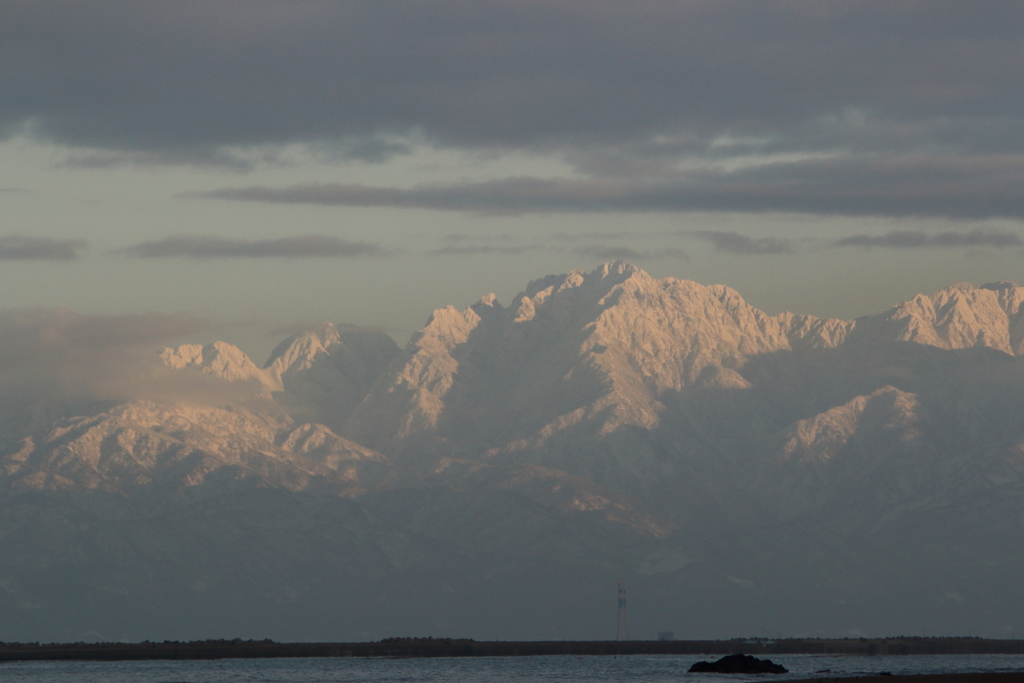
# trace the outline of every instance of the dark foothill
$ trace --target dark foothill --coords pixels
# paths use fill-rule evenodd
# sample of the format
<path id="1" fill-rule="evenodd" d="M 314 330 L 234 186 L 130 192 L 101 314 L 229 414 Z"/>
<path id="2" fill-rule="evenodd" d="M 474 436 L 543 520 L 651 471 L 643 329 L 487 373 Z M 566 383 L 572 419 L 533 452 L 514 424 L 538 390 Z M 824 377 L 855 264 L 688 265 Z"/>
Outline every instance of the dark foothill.
<path id="1" fill-rule="evenodd" d="M 723 657 L 715 662 L 699 661 L 692 665 L 689 670 L 690 673 L 742 673 L 746 674 L 769 673 L 775 674 L 788 673 L 786 668 L 767 659 L 762 660 L 748 655 L 738 653 Z"/>

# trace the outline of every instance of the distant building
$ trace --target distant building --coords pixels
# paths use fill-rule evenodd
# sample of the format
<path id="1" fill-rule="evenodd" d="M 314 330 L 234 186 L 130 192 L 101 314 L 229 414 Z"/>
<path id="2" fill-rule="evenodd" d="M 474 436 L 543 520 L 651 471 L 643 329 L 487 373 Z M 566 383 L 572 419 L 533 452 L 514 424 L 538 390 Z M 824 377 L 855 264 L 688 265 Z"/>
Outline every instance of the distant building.
<path id="1" fill-rule="evenodd" d="M 657 635 L 657 640 L 662 641 L 671 641 L 675 639 L 673 631 L 659 631 Z"/>

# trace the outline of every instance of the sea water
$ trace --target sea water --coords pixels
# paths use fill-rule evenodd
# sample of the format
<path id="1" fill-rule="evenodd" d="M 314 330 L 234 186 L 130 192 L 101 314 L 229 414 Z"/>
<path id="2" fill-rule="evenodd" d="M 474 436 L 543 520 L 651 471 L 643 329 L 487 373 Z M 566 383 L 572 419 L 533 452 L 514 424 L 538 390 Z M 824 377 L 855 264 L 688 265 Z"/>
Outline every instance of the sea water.
<path id="1" fill-rule="evenodd" d="M 628 656 L 557 656 L 370 659 L 348 658 L 294 658 L 199 660 L 195 661 L 163 660 L 119 662 L 65 661 L 10 662 L 0 663 L 0 683 L 234 683 L 279 683 L 356 682 L 389 683 L 446 682 L 454 683 L 629 682 L 657 683 L 670 681 L 692 683 L 781 680 L 823 676 L 857 676 L 887 671 L 895 674 L 1024 671 L 1024 655 L 918 655 L 890 656 L 808 655 L 761 655 L 789 668 L 789 675 L 749 675 L 687 674 L 689 666 L 699 660 L 715 660 L 718 656 L 672 655 L 632 655 Z"/>

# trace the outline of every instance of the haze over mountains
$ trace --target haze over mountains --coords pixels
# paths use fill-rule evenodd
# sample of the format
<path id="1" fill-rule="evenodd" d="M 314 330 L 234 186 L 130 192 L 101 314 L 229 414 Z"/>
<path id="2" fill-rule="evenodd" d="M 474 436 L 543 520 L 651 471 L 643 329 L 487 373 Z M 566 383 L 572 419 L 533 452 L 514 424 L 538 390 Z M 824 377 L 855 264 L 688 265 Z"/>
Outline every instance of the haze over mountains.
<path id="1" fill-rule="evenodd" d="M 191 388 L 136 398 L 49 405 L 39 419 L 5 421 L 0 471 L 0 640 L 182 639 L 204 637 L 355 641 L 407 634 L 512 639 L 613 638 L 616 578 L 627 578 L 632 636 L 645 639 L 670 629 L 679 637 L 896 634 L 1018 636 L 1024 631 L 1024 373 L 1024 288 L 1009 283 L 957 284 L 854 322 L 758 311 L 728 287 L 654 278 L 623 261 L 533 281 L 505 307 L 490 294 L 465 310 L 439 309 L 402 350 L 384 333 L 322 323 L 281 343 L 262 368 L 228 343 L 160 350 L 153 382 Z"/>

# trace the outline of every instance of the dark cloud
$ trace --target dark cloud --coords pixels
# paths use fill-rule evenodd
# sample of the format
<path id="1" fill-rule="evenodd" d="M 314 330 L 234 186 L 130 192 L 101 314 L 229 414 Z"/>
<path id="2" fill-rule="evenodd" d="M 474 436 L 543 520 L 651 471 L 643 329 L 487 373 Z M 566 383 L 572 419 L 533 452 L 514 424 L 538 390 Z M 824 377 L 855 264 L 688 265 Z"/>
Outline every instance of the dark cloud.
<path id="1" fill-rule="evenodd" d="M 889 126 L 944 125 L 952 140 L 984 137 L 988 129 L 973 132 L 969 122 L 997 118 L 1020 134 L 1020 103 L 1015 84 L 1020 82 L 1019 35 L 1024 12 L 1018 2 L 977 3 L 968 18 L 955 0 L 866 0 L 753 3 L 738 0 L 659 2 L 627 5 L 610 0 L 549 0 L 541 2 L 446 0 L 423 2 L 236 0 L 159 3 L 8 0 L 0 33 L 0 56 L 5 84 L 0 121 L 10 129 L 30 120 L 37 134 L 68 143 L 114 149 L 209 149 L 221 146 L 332 139 L 365 157 L 388 155 L 387 134 L 415 130 L 443 144 L 500 146 L 546 144 L 556 140 L 637 140 L 671 132 L 708 140 L 723 133 L 784 135 L 801 126 L 825 125 L 849 112 L 880 113 Z M 856 117 L 833 122 L 837 128 L 865 126 Z"/>
<path id="2" fill-rule="evenodd" d="M 832 245 L 837 247 L 888 248 L 947 248 L 980 247 L 1004 248 L 1021 246 L 1024 242 L 1018 234 L 1008 232 L 976 230 L 967 232 L 951 232 L 929 233 L 921 231 L 893 231 L 880 235 L 855 235 L 835 241 Z"/>
<path id="3" fill-rule="evenodd" d="M 277 155 L 267 155 L 255 159 L 248 155 L 209 146 L 205 148 L 189 149 L 151 150 L 113 150 L 71 151 L 57 166 L 61 168 L 84 169 L 108 169 L 123 166 L 153 166 L 186 165 L 196 167 L 210 167 L 246 172 L 254 169 L 258 160 L 272 161 Z"/>
<path id="4" fill-rule="evenodd" d="M 224 258 L 340 258 L 383 255 L 386 251 L 376 244 L 348 241 L 335 237 L 319 235 L 307 235 L 267 240 L 242 240 L 205 236 L 176 236 L 157 241 L 145 242 L 122 249 L 122 253 L 141 258 L 168 258 L 179 257 L 201 259 Z"/>
<path id="5" fill-rule="evenodd" d="M 87 244 L 84 240 L 61 240 L 13 235 L 0 236 L 0 260 L 32 260 L 69 261 L 77 258 L 78 252 L 86 248 Z"/>
<path id="6" fill-rule="evenodd" d="M 791 240 L 773 237 L 755 238 L 732 231 L 694 231 L 694 236 L 712 243 L 716 251 L 726 252 L 736 254 L 762 255 L 769 254 L 791 254 L 794 250 Z"/>
<path id="7" fill-rule="evenodd" d="M 519 255 L 533 251 L 544 250 L 551 250 L 540 245 L 506 246 L 471 245 L 469 246 L 452 246 L 444 247 L 430 251 L 428 254 L 432 256 L 451 255 L 482 255 L 487 254 L 510 255 Z"/>
<path id="8" fill-rule="evenodd" d="M 525 253 L 541 251 L 556 253 L 570 253 L 576 255 L 603 261 L 624 260 L 632 260 L 641 261 L 667 258 L 679 260 L 689 260 L 685 251 L 675 248 L 670 248 L 655 250 L 638 250 L 624 246 L 596 244 L 581 246 L 567 249 L 563 247 L 532 244 L 519 246 L 470 245 L 447 246 L 427 252 L 432 256 L 444 256 L 448 255 L 465 256 L 487 255 L 491 254 L 517 256 Z"/>
<path id="9" fill-rule="evenodd" d="M 91 166 L 124 163 L 219 164 L 243 170 L 263 158 L 261 148 L 306 142 L 328 156 L 378 161 L 408 152 L 412 143 L 496 152 L 519 149 L 560 155 L 586 177 L 611 179 L 612 185 L 517 179 L 470 187 L 403 190 L 353 186 L 222 191 L 224 197 L 371 206 L 404 206 L 510 212 L 557 210 L 773 210 L 856 215 L 1020 216 L 1024 150 L 1024 105 L 1017 85 L 1024 81 L 1020 44 L 1024 4 L 1007 0 L 973 3 L 968 13 L 959 0 L 787 0 L 776 2 L 733 0 L 627 3 L 610 0 L 379 1 L 183 0 L 179 2 L 7 0 L 0 29 L 0 135 L 24 133 L 79 149 L 68 163 Z M 732 162 L 751 157 L 790 161 L 751 169 Z M 722 167 L 679 177 L 678 168 L 712 168 Z M 884 172 L 876 179 L 864 174 L 873 167 Z"/>
<path id="10" fill-rule="evenodd" d="M 572 249 L 572 253 L 582 256 L 589 257 L 604 261 L 621 260 L 648 260 L 666 258 L 685 261 L 689 259 L 685 251 L 675 248 L 670 248 L 655 250 L 636 250 L 629 247 L 601 245 L 590 245 Z"/>
<path id="11" fill-rule="evenodd" d="M 652 179 L 622 178 L 563 179 L 520 177 L 454 185 L 421 185 L 410 188 L 378 187 L 350 184 L 304 184 L 281 188 L 256 187 L 226 188 L 186 196 L 234 200 L 350 206 L 378 206 L 504 214 L 552 212 L 680 212 L 684 211 L 791 212 L 832 215 L 925 216 L 971 219 L 999 217 L 1024 218 L 1024 158 L 1004 155 L 939 160 L 921 156 L 895 158 L 873 155 L 855 159 L 807 159 L 759 165 L 735 170 L 701 170 L 676 173 Z"/>
<path id="12" fill-rule="evenodd" d="M 989 247 L 999 249 L 1024 245 L 1020 236 L 1012 232 L 981 230 L 960 232 L 951 231 L 934 233 L 919 231 L 892 231 L 879 235 L 859 234 L 833 241 L 828 246 L 836 247 L 887 248 L 944 248 Z M 769 236 L 757 238 L 730 231 L 679 231 L 680 236 L 691 236 L 711 242 L 717 251 L 739 254 L 763 255 L 793 253 L 796 248 L 793 240 Z"/>
<path id="13" fill-rule="evenodd" d="M 181 198 L 200 198 L 279 203 L 299 203 L 342 206 L 416 208 L 510 214 L 545 211 L 600 210 L 603 205 L 613 209 L 613 203 L 624 198 L 624 192 L 610 182 L 558 180 L 519 177 L 462 185 L 431 185 L 408 189 L 347 184 L 303 184 L 282 188 L 257 187 L 225 188 L 204 192 L 182 193 Z"/>
<path id="14" fill-rule="evenodd" d="M 553 236 L 556 240 L 565 241 L 576 241 L 590 239 L 606 239 L 613 240 L 624 239 L 635 236 L 627 232 L 590 232 L 588 233 L 575 234 L 567 233 L 558 233 Z"/>

